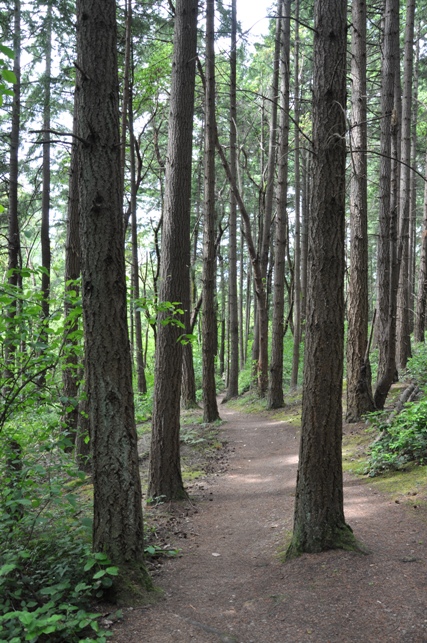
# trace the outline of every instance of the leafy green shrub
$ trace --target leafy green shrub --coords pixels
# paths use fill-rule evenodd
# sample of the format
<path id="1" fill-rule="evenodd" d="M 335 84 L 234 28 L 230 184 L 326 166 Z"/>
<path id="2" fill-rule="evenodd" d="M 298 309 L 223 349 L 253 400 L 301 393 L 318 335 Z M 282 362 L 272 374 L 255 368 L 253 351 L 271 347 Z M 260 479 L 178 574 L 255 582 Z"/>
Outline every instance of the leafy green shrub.
<path id="1" fill-rule="evenodd" d="M 421 464 L 427 462 L 427 398 L 423 398 L 419 402 L 407 404 L 402 411 L 388 423 L 386 413 L 377 413 L 369 415 L 370 419 L 380 432 L 380 436 L 371 447 L 368 472 L 372 477 L 388 470 L 399 469 L 409 462 L 414 462 Z"/>
<path id="2" fill-rule="evenodd" d="M 85 474 L 77 470 L 73 461 L 58 445 L 61 440 L 61 432 L 52 432 L 53 412 L 37 410 L 47 424 L 39 425 L 36 409 L 31 416 L 35 420 L 30 428 L 22 413 L 20 430 L 11 422 L 4 427 L 0 452 L 0 643 L 16 643 L 24 641 L 45 641 L 74 643 L 80 641 L 103 643 L 108 634 L 99 630 L 98 617 L 89 607 L 91 602 L 102 597 L 104 591 L 112 585 L 118 569 L 113 567 L 104 553 L 91 553 L 91 521 L 89 517 L 89 503 L 85 503 L 87 484 Z"/>

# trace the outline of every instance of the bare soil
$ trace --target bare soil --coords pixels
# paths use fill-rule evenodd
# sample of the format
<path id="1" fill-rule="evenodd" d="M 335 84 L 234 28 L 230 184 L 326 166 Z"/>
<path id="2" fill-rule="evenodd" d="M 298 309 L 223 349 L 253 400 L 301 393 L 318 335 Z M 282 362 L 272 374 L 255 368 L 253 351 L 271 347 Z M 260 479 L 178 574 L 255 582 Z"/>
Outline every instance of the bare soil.
<path id="1" fill-rule="evenodd" d="M 280 557 L 292 530 L 294 495 L 298 456 L 298 428 L 280 421 L 275 413 L 248 415 L 222 405 L 219 410 L 225 423 L 220 429 L 221 437 L 228 442 L 227 452 L 221 452 L 215 473 L 193 483 L 190 492 L 191 501 L 158 507 L 153 518 L 165 529 L 171 546 L 182 548 L 182 557 L 167 560 L 154 569 L 154 583 L 163 590 L 163 597 L 149 607 L 125 608 L 123 620 L 113 626 L 113 643 L 221 643 L 376 642 L 427 642 L 427 511 L 424 503 L 396 503 L 393 498 L 381 495 L 366 479 L 345 476 L 345 514 L 357 537 L 371 552 L 367 555 L 343 551 L 331 551 L 316 555 L 307 555 L 283 564 Z"/>

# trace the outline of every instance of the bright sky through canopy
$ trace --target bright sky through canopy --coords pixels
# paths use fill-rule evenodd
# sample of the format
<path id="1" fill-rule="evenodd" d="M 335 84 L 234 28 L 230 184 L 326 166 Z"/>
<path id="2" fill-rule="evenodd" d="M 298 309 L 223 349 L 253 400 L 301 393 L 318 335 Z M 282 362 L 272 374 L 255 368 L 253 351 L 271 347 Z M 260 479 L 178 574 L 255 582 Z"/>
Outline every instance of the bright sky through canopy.
<path id="1" fill-rule="evenodd" d="M 266 17 L 269 13 L 268 9 L 273 4 L 273 0 L 237 0 L 237 18 L 241 23 L 244 31 L 251 29 L 250 34 L 255 37 L 257 37 L 268 32 L 268 27 L 269 21 Z"/>

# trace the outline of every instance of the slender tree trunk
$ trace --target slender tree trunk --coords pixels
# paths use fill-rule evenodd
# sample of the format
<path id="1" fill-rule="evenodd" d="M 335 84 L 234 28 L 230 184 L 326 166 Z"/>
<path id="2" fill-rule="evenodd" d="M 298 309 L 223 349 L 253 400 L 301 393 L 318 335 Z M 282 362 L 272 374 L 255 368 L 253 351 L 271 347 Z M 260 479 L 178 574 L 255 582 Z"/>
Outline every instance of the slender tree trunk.
<path id="1" fill-rule="evenodd" d="M 214 41 L 214 0 L 207 0 L 206 5 L 206 85 L 205 120 L 205 200 L 204 223 L 203 252 L 203 297 L 202 314 L 203 396 L 204 422 L 215 422 L 219 417 L 216 396 L 215 373 L 215 357 L 217 349 L 216 336 L 215 296 L 216 285 L 215 280 L 216 276 L 215 263 L 215 146 L 215 64 Z"/>
<path id="2" fill-rule="evenodd" d="M 227 391 L 223 401 L 224 402 L 238 395 L 239 357 L 239 330 L 237 284 L 237 207 L 235 195 L 230 190 L 229 235 L 229 246 L 228 253 L 229 271 L 228 294 L 229 326 L 229 354 L 230 354 Z M 231 11 L 231 41 L 230 64 L 230 168 L 235 180 L 237 179 L 237 133 L 236 129 L 237 117 L 236 82 L 237 58 L 237 31 L 236 0 L 232 0 Z"/>
<path id="3" fill-rule="evenodd" d="M 397 364 L 400 369 L 404 369 L 411 354 L 409 319 L 409 271 L 410 249 L 409 245 L 410 219 L 410 184 L 411 174 L 410 170 L 411 156 L 411 127 L 413 84 L 414 34 L 415 0 L 407 0 L 406 11 L 403 93 L 402 106 L 401 158 L 400 181 L 400 192 L 399 243 L 401 247 L 401 258 L 397 309 L 398 313 L 397 320 Z"/>
<path id="4" fill-rule="evenodd" d="M 352 88 L 351 166 L 352 170 L 350 190 L 350 277 L 348 295 L 347 375 L 347 411 L 346 418 L 348 422 L 358 422 L 365 413 L 375 410 L 371 388 L 369 356 L 367 355 L 368 333 L 368 239 L 367 216 L 367 105 L 366 62 L 366 0 L 361 0 L 352 4 L 352 51 L 351 66 Z"/>
<path id="5" fill-rule="evenodd" d="M 272 339 L 270 370 L 270 376 L 267 403 L 269 408 L 279 408 L 284 406 L 283 387 L 283 348 L 284 326 L 284 297 L 286 248 L 288 239 L 287 194 L 288 182 L 289 126 L 290 65 L 290 0 L 283 0 L 283 12 L 281 36 L 280 61 L 280 118 L 278 155 L 277 207 L 275 231 L 273 303 Z"/>
<path id="6" fill-rule="evenodd" d="M 165 190 L 159 298 L 160 302 L 181 302 L 184 312 L 190 308 L 190 222 L 192 159 L 192 145 L 197 27 L 197 0 L 177 0 L 176 5 L 170 110 L 168 136 L 168 148 L 166 160 Z M 159 323 L 157 336 L 151 449 L 148 494 L 153 498 L 162 498 L 168 500 L 178 499 L 186 496 L 180 469 L 180 447 L 179 443 L 181 382 L 182 374 L 182 344 L 178 338 L 183 334 L 182 329 L 173 324 Z"/>
<path id="7" fill-rule="evenodd" d="M 126 152 L 127 146 L 127 129 L 130 99 L 131 60 L 132 42 L 132 0 L 125 0 L 125 42 L 123 84 L 123 93 L 121 109 L 121 144 L 120 148 L 121 176 L 121 188 L 123 196 L 125 195 Z M 123 229 L 125 235 L 131 213 L 127 207 L 123 207 Z"/>
<path id="8" fill-rule="evenodd" d="M 140 285 L 138 251 L 138 233 L 137 210 L 137 193 L 139 181 L 137 181 L 136 158 L 136 144 L 134 131 L 133 108 L 133 79 L 130 81 L 128 102 L 129 112 L 128 119 L 130 150 L 130 207 L 131 229 L 132 263 L 132 293 L 134 302 L 139 300 L 140 296 Z M 136 361 L 137 388 L 139 394 L 147 394 L 147 384 L 145 374 L 145 367 L 143 349 L 141 312 L 138 306 L 133 305 L 133 313 L 135 332 L 135 344 L 134 346 Z M 132 5 L 129 1 L 128 12 L 129 31 L 131 29 L 132 19 Z"/>
<path id="9" fill-rule="evenodd" d="M 302 156 L 303 179 L 302 192 L 302 203 L 301 242 L 301 325 L 303 330 L 306 318 L 307 288 L 308 249 L 308 230 L 310 214 L 310 182 L 309 178 L 311 170 L 311 164 L 308 158 L 308 152 L 305 152 Z"/>
<path id="10" fill-rule="evenodd" d="M 77 353 L 77 348 L 81 340 L 78 338 L 79 321 L 76 315 L 71 313 L 75 310 L 80 288 L 78 282 L 81 271 L 81 254 L 79 224 L 79 184 L 78 151 L 75 139 L 71 149 L 71 155 L 69 173 L 69 185 L 67 215 L 67 227 L 65 249 L 65 290 L 64 313 L 66 321 L 65 336 L 64 340 L 66 348 L 67 360 L 66 366 L 63 371 L 63 395 L 65 399 L 63 418 L 65 429 L 70 435 L 71 439 L 75 441 L 77 432 L 79 413 L 79 404 L 78 400 L 80 373 L 79 364 L 80 358 Z M 77 88 L 80 84 L 76 79 L 76 85 L 74 101 L 73 126 L 73 134 L 77 135 Z M 76 457 L 82 455 L 77 450 Z"/>
<path id="11" fill-rule="evenodd" d="M 274 190 L 276 167 L 278 124 L 279 83 L 279 74 L 281 51 L 281 28 L 283 0 L 278 0 L 276 9 L 277 13 L 275 37 L 275 43 L 272 81 L 270 93 L 271 99 L 271 109 L 269 135 L 269 144 L 267 164 L 267 183 L 265 195 L 265 205 L 263 229 L 261 248 L 261 267 L 263 278 L 266 279 L 269 260 L 274 194 Z"/>
<path id="12" fill-rule="evenodd" d="M 14 287 L 18 286 L 20 282 L 18 271 L 21 266 L 21 255 L 20 234 L 18 208 L 19 147 L 20 137 L 21 97 L 21 0 L 15 0 L 14 6 L 13 37 L 13 47 L 15 54 L 13 70 L 17 81 L 13 86 L 13 97 L 11 123 L 9 167 L 8 231 L 8 284 Z M 7 378 L 12 376 L 16 348 L 15 341 L 5 340 L 5 371 L 4 376 Z M 8 319 L 8 330 L 12 333 L 15 323 L 17 303 L 15 299 L 10 306 L 7 313 Z"/>
<path id="13" fill-rule="evenodd" d="M 300 147 L 299 118 L 300 104 L 299 67 L 300 63 L 299 56 L 299 15 L 300 1 L 296 0 L 295 5 L 295 75 L 294 90 L 295 94 L 294 105 L 294 120 L 295 142 L 294 162 L 295 168 L 295 227 L 294 252 L 294 340 L 290 389 L 295 390 L 298 385 L 298 379 L 301 337 L 301 238 L 301 185 L 300 162 Z"/>
<path id="14" fill-rule="evenodd" d="M 82 273 L 82 294 L 87 370 L 88 409 L 93 458 L 94 515 L 93 530 L 93 549 L 109 555 L 112 561 L 121 565 L 123 582 L 130 569 L 134 570 L 139 581 L 144 581 L 144 542 L 140 484 L 132 383 L 131 358 L 127 326 L 125 270 L 122 213 L 122 195 L 120 173 L 120 143 L 117 46 L 116 4 L 114 0 L 77 0 L 77 35 L 78 67 L 81 71 L 81 83 L 78 89 L 78 136 L 86 143 L 79 145 L 79 194 Z"/>
<path id="15" fill-rule="evenodd" d="M 418 288 L 416 306 L 415 324 L 414 331 L 414 338 L 416 342 L 425 342 L 425 323 L 426 313 L 427 291 L 427 181 L 424 188 L 423 222 L 421 236 L 421 245 L 420 260 L 418 276 Z M 427 176 L 427 154 L 426 152 L 425 167 L 425 171 Z"/>
<path id="16" fill-rule="evenodd" d="M 342 407 L 341 403 L 343 364 L 344 316 L 344 234 L 345 212 L 345 152 L 346 50 L 346 5 L 339 0 L 315 0 L 315 13 L 313 103 L 313 198 L 309 232 L 309 264 L 304 382 L 301 441 L 297 483 L 293 538 L 286 556 L 292 557 L 304 552 L 317 552 L 333 548 L 354 548 L 354 537 L 344 518 L 341 444 L 342 430 Z"/>
<path id="17" fill-rule="evenodd" d="M 378 262 L 377 277 L 378 293 L 377 338 L 379 348 L 378 379 L 374 397 L 375 406 L 379 409 L 383 407 L 396 372 L 395 353 L 395 314 L 393 276 L 394 266 L 393 253 L 393 205 L 391 197 L 391 187 L 392 167 L 391 160 L 393 135 L 397 127 L 397 113 L 394 107 L 394 95 L 395 73 L 398 68 L 399 56 L 395 46 L 396 35 L 398 34 L 398 0 L 386 0 L 385 9 L 382 67 L 381 108 L 381 151 L 379 187 L 380 195 L 380 208 L 378 232 Z"/>
<path id="18" fill-rule="evenodd" d="M 50 153 L 51 105 L 51 69 L 52 47 L 52 4 L 50 0 L 47 5 L 47 12 L 45 25 L 46 29 L 45 67 L 44 86 L 43 113 L 43 159 L 42 174 L 43 180 L 42 197 L 41 238 L 42 276 L 41 292 L 42 294 L 42 309 L 44 322 L 47 326 L 49 315 L 50 281 L 51 261 L 50 232 L 50 193 L 51 171 Z M 49 341 L 46 333 L 43 333 L 45 342 Z"/>

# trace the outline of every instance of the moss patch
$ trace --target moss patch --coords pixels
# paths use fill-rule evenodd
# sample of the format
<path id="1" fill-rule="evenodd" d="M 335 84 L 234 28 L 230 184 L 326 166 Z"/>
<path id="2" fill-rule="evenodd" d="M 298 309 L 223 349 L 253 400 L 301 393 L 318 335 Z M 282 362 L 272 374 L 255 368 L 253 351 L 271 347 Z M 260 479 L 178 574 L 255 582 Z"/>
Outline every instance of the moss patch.
<path id="1" fill-rule="evenodd" d="M 382 493 L 392 496 L 395 501 L 407 503 L 411 505 L 422 506 L 427 506 L 427 466 L 419 466 L 415 464 L 411 464 L 402 470 L 387 472 L 374 478 L 369 478 L 369 484 Z"/>
<path id="2" fill-rule="evenodd" d="M 182 477 L 184 482 L 189 482 L 203 477 L 206 476 L 206 472 L 202 470 L 197 469 L 193 470 L 184 468 L 182 471 Z"/>

